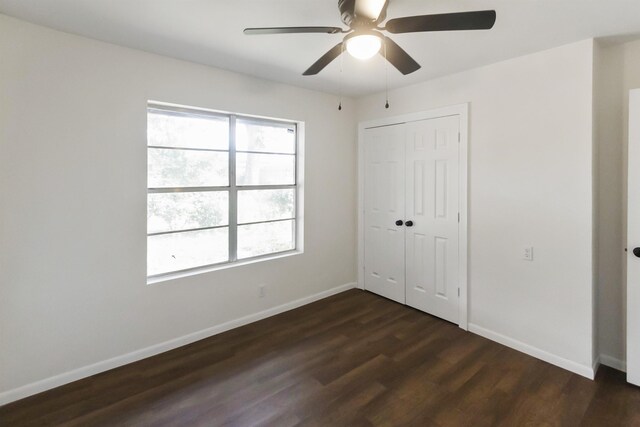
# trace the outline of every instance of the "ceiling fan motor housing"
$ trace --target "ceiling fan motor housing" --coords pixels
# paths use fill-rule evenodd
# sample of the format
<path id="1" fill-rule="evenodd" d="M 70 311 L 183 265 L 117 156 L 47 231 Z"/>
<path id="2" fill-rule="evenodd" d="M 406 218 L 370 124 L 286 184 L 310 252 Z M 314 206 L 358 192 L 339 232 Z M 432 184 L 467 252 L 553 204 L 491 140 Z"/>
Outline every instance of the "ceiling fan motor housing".
<path id="1" fill-rule="evenodd" d="M 338 6 L 340 11 L 341 17 L 342 22 L 350 27 L 355 18 L 355 0 L 338 0 Z"/>
<path id="2" fill-rule="evenodd" d="M 353 29 L 360 27 L 370 27 L 374 24 L 381 22 L 386 18 L 386 7 L 384 7 L 376 20 L 369 19 L 368 17 L 356 15 L 355 8 L 356 0 L 337 0 L 342 22 Z"/>

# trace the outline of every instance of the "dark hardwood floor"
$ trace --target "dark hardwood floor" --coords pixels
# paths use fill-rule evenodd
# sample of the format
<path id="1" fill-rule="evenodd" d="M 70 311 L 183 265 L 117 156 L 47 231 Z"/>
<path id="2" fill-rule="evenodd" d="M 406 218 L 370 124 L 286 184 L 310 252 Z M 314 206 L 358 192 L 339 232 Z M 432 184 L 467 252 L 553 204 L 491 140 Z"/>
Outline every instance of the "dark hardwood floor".
<path id="1" fill-rule="evenodd" d="M 1 407 L 0 422 L 1 426 L 46 425 L 90 426 L 97 425 L 137 426 L 250 426 L 254 425 L 287 426 L 529 426 L 640 426 L 640 389 L 627 384 L 623 373 L 602 366 L 594 382 L 460 329 L 454 325 L 363 291 L 352 290 L 283 314 L 237 329 Z"/>

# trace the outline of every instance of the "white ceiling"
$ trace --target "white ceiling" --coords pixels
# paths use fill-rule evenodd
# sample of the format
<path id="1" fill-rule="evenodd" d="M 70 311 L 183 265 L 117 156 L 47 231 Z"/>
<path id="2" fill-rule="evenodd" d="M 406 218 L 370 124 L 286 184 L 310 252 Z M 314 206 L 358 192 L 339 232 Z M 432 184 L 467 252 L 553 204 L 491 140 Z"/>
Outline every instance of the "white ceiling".
<path id="1" fill-rule="evenodd" d="M 317 76 L 303 77 L 302 72 L 324 53 L 340 41 L 342 35 L 317 34 L 246 36 L 241 31 L 246 27 L 271 26 L 304 26 L 319 25 L 342 26 L 336 0 L 0 0 L 0 12 L 39 24 L 109 42 L 304 87 L 336 93 L 340 91 L 340 60 L 336 60 Z M 495 9 L 498 16 L 494 30 L 485 31 L 399 34 L 391 36 L 423 66 L 420 70 L 404 77 L 391 66 L 388 71 L 389 86 L 393 88 L 487 64 L 591 37 L 634 36 L 640 33 L 640 0 L 390 0 L 387 14 L 390 18 L 413 15 L 485 9 Z M 346 95 L 360 95 L 383 90 L 385 85 L 385 66 L 381 56 L 363 63 L 345 55 L 342 87 Z"/>

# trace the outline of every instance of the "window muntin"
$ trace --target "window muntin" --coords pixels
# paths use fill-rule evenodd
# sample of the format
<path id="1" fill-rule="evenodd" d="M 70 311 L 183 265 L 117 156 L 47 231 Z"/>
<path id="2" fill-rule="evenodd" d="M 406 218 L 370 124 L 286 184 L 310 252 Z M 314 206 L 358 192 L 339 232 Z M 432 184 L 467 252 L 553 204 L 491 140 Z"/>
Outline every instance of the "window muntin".
<path id="1" fill-rule="evenodd" d="M 295 188 L 286 188 L 282 189 L 254 190 L 238 190 L 238 223 L 242 224 L 289 219 L 295 219 Z"/>
<path id="2" fill-rule="evenodd" d="M 153 277 L 218 265 L 295 250 L 297 238 L 296 218 L 297 188 L 296 182 L 297 158 L 297 125 L 291 123 L 197 110 L 152 105 L 148 110 L 148 128 L 147 275 Z"/>
<path id="3" fill-rule="evenodd" d="M 238 151 L 247 152 L 279 153 L 292 154 L 296 154 L 296 137 L 295 132 L 290 131 L 290 126 L 276 123 L 266 123 L 262 121 L 257 121 L 239 118 L 236 123 L 236 147 Z"/>
<path id="4" fill-rule="evenodd" d="M 148 113 L 148 145 L 152 147 L 173 147 L 218 150 L 228 151 L 229 118 L 224 116 L 200 114 L 196 111 L 188 112 L 180 112 L 169 110 L 149 108 Z"/>
<path id="5" fill-rule="evenodd" d="M 266 254 L 275 249 L 276 252 L 282 252 L 294 249 L 295 224 L 295 220 L 285 220 L 270 222 L 256 223 L 238 226 L 238 259 L 242 259 L 254 257 Z"/>
<path id="6" fill-rule="evenodd" d="M 285 154 L 271 154 L 253 153 L 237 152 L 237 162 L 236 183 L 238 186 L 257 185 L 295 185 L 295 155 Z"/>
<path id="7" fill-rule="evenodd" d="M 228 227 L 155 235 L 148 236 L 148 260 L 147 273 L 149 277 L 173 272 L 186 270 L 203 266 L 226 262 L 229 260 L 228 234 Z"/>
<path id="8" fill-rule="evenodd" d="M 202 191 L 198 192 L 188 191 L 186 192 L 154 193 L 148 194 L 148 233 L 153 234 L 174 231 L 215 227 L 229 225 L 229 191 Z"/>
<path id="9" fill-rule="evenodd" d="M 148 147 L 148 184 L 150 188 L 218 187 L 229 185 L 229 157 L 228 152 L 203 151 L 196 149 L 159 148 Z"/>

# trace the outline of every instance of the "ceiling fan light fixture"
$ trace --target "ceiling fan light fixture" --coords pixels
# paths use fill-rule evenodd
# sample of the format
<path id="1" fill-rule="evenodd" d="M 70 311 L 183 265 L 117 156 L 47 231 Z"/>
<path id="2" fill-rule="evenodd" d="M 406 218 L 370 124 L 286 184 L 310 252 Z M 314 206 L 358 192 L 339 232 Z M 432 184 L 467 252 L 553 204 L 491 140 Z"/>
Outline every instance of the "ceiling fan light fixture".
<path id="1" fill-rule="evenodd" d="M 352 36 L 345 39 L 346 49 L 352 57 L 362 60 L 366 60 L 371 58 L 379 52 L 382 46 L 382 40 L 380 36 L 374 33 L 363 33 L 359 34 L 355 34 Z"/>

